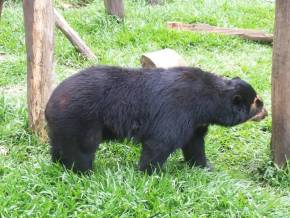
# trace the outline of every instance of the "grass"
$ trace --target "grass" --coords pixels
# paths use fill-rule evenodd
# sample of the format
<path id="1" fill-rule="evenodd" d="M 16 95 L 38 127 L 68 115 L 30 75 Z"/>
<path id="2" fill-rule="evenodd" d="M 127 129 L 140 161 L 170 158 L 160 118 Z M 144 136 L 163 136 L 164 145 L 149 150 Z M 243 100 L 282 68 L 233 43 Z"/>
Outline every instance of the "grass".
<path id="1" fill-rule="evenodd" d="M 231 128 L 212 127 L 206 139 L 208 157 L 215 168 L 214 172 L 188 167 L 182 163 L 182 156 L 179 151 L 169 159 L 163 172 L 150 177 L 139 172 L 136 168 L 141 147 L 129 141 L 103 143 L 97 154 L 94 173 L 90 176 L 78 176 L 50 162 L 48 143 L 40 143 L 36 136 L 30 133 L 28 126 L 25 88 L 26 72 L 26 62 L 21 1 L 5 1 L 5 6 L 0 23 L 0 54 L 4 53 L 5 59 L 0 61 L 0 148 L 8 153 L 0 155 L 0 217 L 178 217 L 290 217 L 290 166 L 283 170 L 276 168 L 271 161 L 270 152 L 271 121 L 270 117 L 259 123 L 248 123 Z M 169 47 L 178 51 L 191 64 L 227 77 L 239 76 L 252 84 L 263 98 L 267 108 L 270 112 L 271 70 L 272 46 L 244 40 L 235 37 L 172 31 L 165 28 L 166 21 L 177 21 L 190 23 L 201 22 L 226 27 L 235 27 L 261 29 L 267 32 L 273 32 L 274 5 L 266 0 L 167 0 L 165 5 L 151 7 L 142 0 L 126 1 L 126 18 L 124 23 L 118 23 L 111 17 L 105 15 L 102 1 L 90 0 L 84 6 L 61 10 L 62 1 L 58 0 L 55 4 L 71 25 L 82 36 L 98 57 L 98 63 L 88 62 L 80 56 L 60 32 L 56 30 L 56 45 L 55 49 L 57 81 L 60 81 L 77 70 L 93 64 L 107 64 L 133 67 L 140 66 L 139 59 L 143 52 Z M 66 3 L 77 3 L 77 0 L 71 0 Z"/>

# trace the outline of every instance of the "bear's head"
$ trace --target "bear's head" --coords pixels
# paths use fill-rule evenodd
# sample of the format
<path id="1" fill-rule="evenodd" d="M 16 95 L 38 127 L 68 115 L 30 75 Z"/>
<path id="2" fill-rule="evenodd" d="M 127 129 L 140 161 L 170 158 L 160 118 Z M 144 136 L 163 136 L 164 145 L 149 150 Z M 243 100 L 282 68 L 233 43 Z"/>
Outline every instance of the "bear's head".
<path id="1" fill-rule="evenodd" d="M 249 120 L 255 121 L 259 121 L 263 119 L 267 116 L 267 112 L 265 108 L 262 100 L 256 93 L 256 92 L 251 85 L 237 77 L 228 81 L 229 83 L 229 88 L 226 93 L 226 103 L 227 107 L 222 107 L 225 109 L 221 118 L 218 123 L 222 125 L 229 126 L 233 126 L 245 122 Z"/>

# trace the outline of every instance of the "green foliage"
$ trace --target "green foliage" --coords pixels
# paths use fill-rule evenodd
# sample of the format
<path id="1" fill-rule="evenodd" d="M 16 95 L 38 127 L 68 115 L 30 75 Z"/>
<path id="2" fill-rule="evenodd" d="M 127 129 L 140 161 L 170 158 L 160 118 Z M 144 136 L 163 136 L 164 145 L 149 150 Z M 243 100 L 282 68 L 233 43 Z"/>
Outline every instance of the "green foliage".
<path id="1" fill-rule="evenodd" d="M 180 150 L 170 158 L 161 174 L 150 177 L 139 172 L 136 168 L 141 147 L 130 141 L 103 143 L 97 153 L 94 173 L 90 176 L 78 176 L 51 162 L 48 143 L 43 144 L 29 132 L 25 90 L 26 62 L 21 1 L 5 1 L 5 6 L 0 23 L 0 156 L 0 217 L 184 217 L 290 217 L 290 179 L 289 166 L 283 170 L 274 166 L 270 158 L 271 117 L 259 123 L 250 122 L 233 128 L 212 127 L 206 140 L 208 157 L 215 168 L 213 172 L 185 166 Z M 192 23 L 198 22 L 227 27 L 253 28 L 273 32 L 274 5 L 268 1 L 260 0 L 167 0 L 164 5 L 150 6 L 143 0 L 125 1 L 126 17 L 124 23 L 119 23 L 113 18 L 105 14 L 102 0 L 89 0 L 83 5 L 77 0 L 56 0 L 55 4 L 71 25 L 89 45 L 98 57 L 98 63 L 92 63 L 83 59 L 63 35 L 57 29 L 56 34 L 56 80 L 60 81 L 73 73 L 78 69 L 94 64 L 105 64 L 127 66 L 140 66 L 139 60 L 141 53 L 168 47 L 175 49 L 191 64 L 227 77 L 239 76 L 252 84 L 263 98 L 270 113 L 271 69 L 272 47 L 234 37 L 173 31 L 166 28 L 166 22 L 173 21 Z M 62 10 L 62 2 L 71 4 L 75 7 Z"/>
<path id="2" fill-rule="evenodd" d="M 290 168 L 289 161 L 286 166 L 282 169 L 275 165 L 274 165 L 272 161 L 270 161 L 265 163 L 259 168 L 257 168 L 254 172 L 253 170 L 254 177 L 258 179 L 258 180 L 267 184 L 267 183 L 274 187 L 276 187 L 289 188 L 290 184 Z"/>

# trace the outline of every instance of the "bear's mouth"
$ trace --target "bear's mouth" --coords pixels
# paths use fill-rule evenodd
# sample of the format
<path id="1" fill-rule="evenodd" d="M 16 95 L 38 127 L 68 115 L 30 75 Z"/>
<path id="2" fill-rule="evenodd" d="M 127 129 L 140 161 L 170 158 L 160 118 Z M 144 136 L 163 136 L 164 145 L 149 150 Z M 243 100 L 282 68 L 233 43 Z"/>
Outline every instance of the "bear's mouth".
<path id="1" fill-rule="evenodd" d="M 250 119 L 251 121 L 255 121 L 258 122 L 262 120 L 269 115 L 268 114 L 268 113 L 266 109 L 264 107 L 263 109 L 251 118 Z"/>

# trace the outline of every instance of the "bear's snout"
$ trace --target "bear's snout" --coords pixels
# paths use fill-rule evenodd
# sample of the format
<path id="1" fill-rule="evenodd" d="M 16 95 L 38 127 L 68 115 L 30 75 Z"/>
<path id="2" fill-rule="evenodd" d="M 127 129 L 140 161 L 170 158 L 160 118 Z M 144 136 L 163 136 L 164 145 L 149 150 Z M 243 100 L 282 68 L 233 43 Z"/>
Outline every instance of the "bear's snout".
<path id="1" fill-rule="evenodd" d="M 254 114 L 253 115 L 250 119 L 250 120 L 254 121 L 258 121 L 256 122 L 263 120 L 266 116 L 267 118 L 268 113 L 266 109 L 263 107 L 264 105 L 262 100 L 258 95 L 254 100 L 252 104 L 251 105 L 250 110 L 250 114 Z"/>

